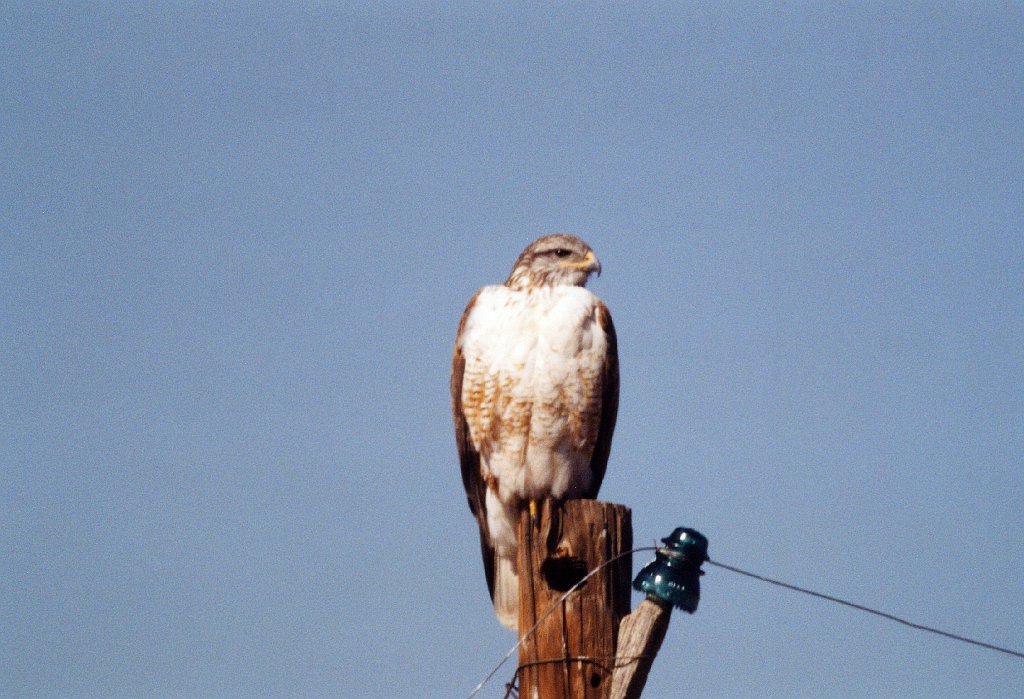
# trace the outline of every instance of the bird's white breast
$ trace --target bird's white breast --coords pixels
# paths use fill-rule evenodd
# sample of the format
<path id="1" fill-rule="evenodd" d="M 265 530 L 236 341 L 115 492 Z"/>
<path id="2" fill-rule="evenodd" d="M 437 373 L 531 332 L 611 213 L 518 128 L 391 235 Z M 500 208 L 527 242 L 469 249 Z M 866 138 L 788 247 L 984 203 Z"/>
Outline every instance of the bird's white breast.
<path id="1" fill-rule="evenodd" d="M 585 288 L 567 286 L 515 291 L 501 285 L 483 288 L 466 322 L 462 338 L 462 351 L 465 358 L 462 399 L 472 442 L 481 455 L 484 471 L 498 482 L 500 500 L 509 505 L 516 500 L 576 496 L 590 487 L 590 462 L 600 418 L 603 367 L 608 345 L 596 318 L 600 301 Z"/>

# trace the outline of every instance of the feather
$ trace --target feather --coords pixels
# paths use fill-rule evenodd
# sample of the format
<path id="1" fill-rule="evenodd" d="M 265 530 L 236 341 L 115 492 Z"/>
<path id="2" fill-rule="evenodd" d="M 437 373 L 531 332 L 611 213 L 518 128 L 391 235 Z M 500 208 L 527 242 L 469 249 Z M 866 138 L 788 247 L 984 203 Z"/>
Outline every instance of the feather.
<path id="1" fill-rule="evenodd" d="M 488 587 L 499 620 L 514 629 L 517 620 L 518 588 L 515 566 L 519 515 L 530 500 L 596 497 L 606 470 L 616 418 L 619 388 L 616 334 L 608 310 L 596 296 L 582 286 L 590 272 L 601 269 L 589 247 L 569 235 L 543 237 L 524 251 L 505 285 L 484 287 L 472 298 L 461 318 L 453 356 L 451 387 L 453 416 L 464 487 L 471 512 L 477 519 Z"/>

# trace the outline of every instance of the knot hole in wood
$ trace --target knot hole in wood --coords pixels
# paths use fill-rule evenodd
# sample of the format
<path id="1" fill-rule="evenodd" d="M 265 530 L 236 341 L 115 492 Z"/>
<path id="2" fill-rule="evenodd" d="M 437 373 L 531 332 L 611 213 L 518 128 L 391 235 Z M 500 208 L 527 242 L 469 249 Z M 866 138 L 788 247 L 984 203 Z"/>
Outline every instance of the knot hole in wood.
<path id="1" fill-rule="evenodd" d="M 581 559 L 570 556 L 555 556 L 546 558 L 542 563 L 540 570 L 542 576 L 549 588 L 563 593 L 568 591 L 578 584 L 588 573 L 586 563 Z M 585 581 L 580 587 L 586 587 Z"/>

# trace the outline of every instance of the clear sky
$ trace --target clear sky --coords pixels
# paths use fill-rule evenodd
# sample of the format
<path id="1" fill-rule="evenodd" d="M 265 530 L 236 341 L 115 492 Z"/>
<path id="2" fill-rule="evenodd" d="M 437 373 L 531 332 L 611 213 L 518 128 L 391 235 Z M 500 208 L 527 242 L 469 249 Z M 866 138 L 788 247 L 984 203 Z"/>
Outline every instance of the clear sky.
<path id="1" fill-rule="evenodd" d="M 464 697 L 515 641 L 493 616 L 456 459 L 447 387 L 451 346 L 461 308 L 479 286 L 502 281 L 519 251 L 541 233 L 572 231 L 593 245 L 605 270 L 590 286 L 611 308 L 619 334 L 623 400 L 602 499 L 632 506 L 636 543 L 645 544 L 684 524 L 703 531 L 713 558 L 990 642 L 1024 650 L 1024 8 L 993 3 L 740 3 L 378 4 L 18 3 L 0 10 L 0 471 L 0 695 L 7 697 Z M 710 568 L 696 615 L 675 614 L 645 697 L 1004 697 L 1024 694 L 1024 663 Z M 502 697 L 507 666 L 482 696 Z"/>

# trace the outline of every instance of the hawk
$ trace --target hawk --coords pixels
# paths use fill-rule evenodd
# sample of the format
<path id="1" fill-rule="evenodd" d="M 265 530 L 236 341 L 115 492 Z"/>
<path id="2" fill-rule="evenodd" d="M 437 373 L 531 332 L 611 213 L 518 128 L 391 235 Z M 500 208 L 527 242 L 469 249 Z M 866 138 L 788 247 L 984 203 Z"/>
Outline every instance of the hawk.
<path id="1" fill-rule="evenodd" d="M 461 318 L 453 355 L 451 393 L 456 439 L 469 507 L 478 522 L 486 580 L 499 621 L 514 630 L 518 623 L 517 525 L 524 508 L 535 514 L 537 501 L 596 497 L 606 469 L 618 407 L 619 379 L 616 336 L 609 311 L 599 298 L 584 287 L 591 273 L 602 271 L 597 257 L 585 242 L 568 234 L 542 236 L 522 251 L 504 285 L 485 286 L 471 299 Z"/>

